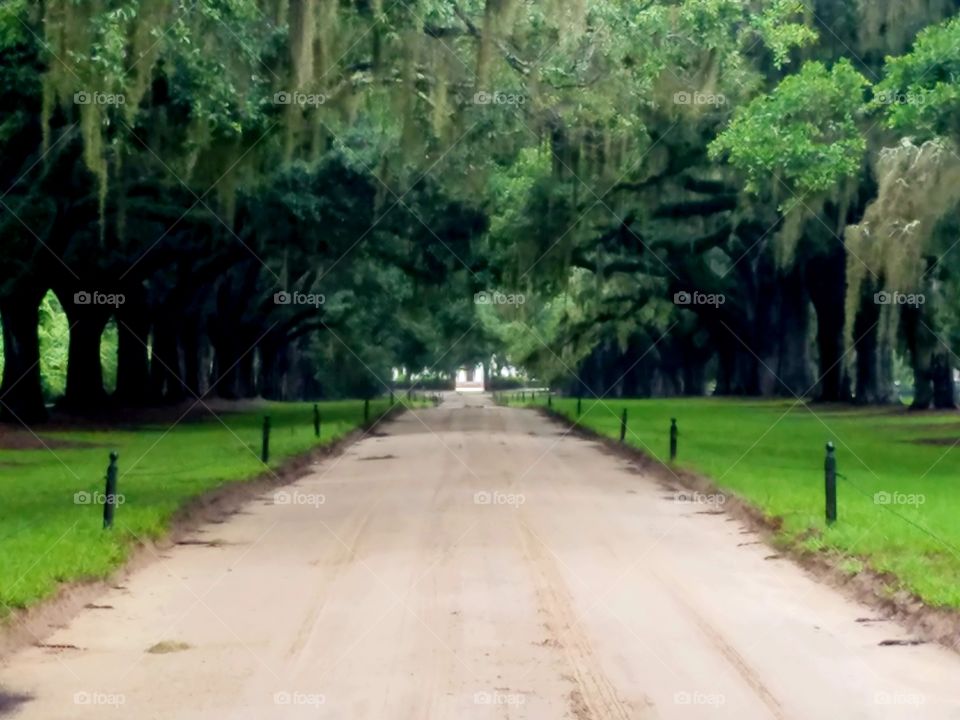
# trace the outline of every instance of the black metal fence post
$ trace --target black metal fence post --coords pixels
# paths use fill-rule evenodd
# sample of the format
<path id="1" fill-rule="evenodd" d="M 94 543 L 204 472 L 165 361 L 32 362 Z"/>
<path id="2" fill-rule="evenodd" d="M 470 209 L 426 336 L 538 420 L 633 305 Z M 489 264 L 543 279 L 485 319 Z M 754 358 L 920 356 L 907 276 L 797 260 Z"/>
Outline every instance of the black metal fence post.
<path id="1" fill-rule="evenodd" d="M 577 408 L 576 413 L 578 418 L 580 417 L 582 410 L 582 397 L 578 395 L 577 402 Z"/>
<path id="2" fill-rule="evenodd" d="M 825 512 L 827 525 L 831 525 L 837 521 L 837 493 L 836 486 L 837 464 L 835 453 L 835 448 L 832 442 L 826 442 L 826 455 L 824 464 L 825 476 L 825 495 L 826 505 Z"/>
<path id="3" fill-rule="evenodd" d="M 622 411 L 620 431 L 620 442 L 624 444 L 627 428 L 627 410 L 625 407 Z"/>
<path id="4" fill-rule="evenodd" d="M 103 528 L 108 529 L 112 528 L 117 501 L 117 491 L 118 469 L 117 465 L 118 455 L 117 451 L 112 451 L 109 455 L 109 462 L 105 479 L 106 479 L 104 505 L 103 518 Z"/>
<path id="5" fill-rule="evenodd" d="M 262 441 L 261 461 L 265 464 L 269 463 L 269 446 L 271 423 L 269 415 L 263 417 Z"/>
<path id="6" fill-rule="evenodd" d="M 315 434 L 315 438 L 320 438 L 321 434 L 321 416 L 318 404 L 315 403 L 313 406 L 313 422 Z"/>
<path id="7" fill-rule="evenodd" d="M 365 425 L 369 423 L 370 407 L 370 403 L 369 399 L 365 399 L 364 402 L 363 421 Z"/>
<path id="8" fill-rule="evenodd" d="M 676 418 L 671 418 L 671 424 L 669 434 L 669 454 L 671 462 L 675 461 L 677 453 L 677 445 L 678 431 Z"/>

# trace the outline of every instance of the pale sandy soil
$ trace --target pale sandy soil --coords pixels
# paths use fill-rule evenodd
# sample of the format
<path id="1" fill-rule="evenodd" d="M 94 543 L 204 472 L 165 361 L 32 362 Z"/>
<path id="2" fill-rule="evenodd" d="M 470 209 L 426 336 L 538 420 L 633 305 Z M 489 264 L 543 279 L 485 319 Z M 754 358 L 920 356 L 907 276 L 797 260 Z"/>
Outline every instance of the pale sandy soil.
<path id="1" fill-rule="evenodd" d="M 587 719 L 845 720 L 960 719 L 960 657 L 936 646 L 880 646 L 881 641 L 909 639 L 903 630 L 887 622 L 862 622 L 873 614 L 778 558 L 739 523 L 701 503 L 679 502 L 655 480 L 636 473 L 592 442 L 568 436 L 534 412 L 493 407 L 485 396 L 451 396 L 439 408 L 406 413 L 294 484 L 260 498 L 226 523 L 209 525 L 196 537 L 214 544 L 177 546 L 103 596 L 45 642 L 61 648 L 28 648 L 3 661 L 0 677 L 10 716 L 19 719 L 128 718 L 249 720 L 299 718 L 356 720 Z"/>

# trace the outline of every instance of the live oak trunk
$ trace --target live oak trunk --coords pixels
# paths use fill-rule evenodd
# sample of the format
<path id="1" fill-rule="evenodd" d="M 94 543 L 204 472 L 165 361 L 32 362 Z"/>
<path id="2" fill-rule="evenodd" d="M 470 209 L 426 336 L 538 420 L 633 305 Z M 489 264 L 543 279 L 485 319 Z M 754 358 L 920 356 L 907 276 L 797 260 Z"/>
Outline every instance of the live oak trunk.
<path id="1" fill-rule="evenodd" d="M 150 375 L 149 370 L 149 320 L 141 309 L 132 309 L 118 314 L 118 347 L 117 384 L 114 396 L 115 402 L 122 405 L 135 406 L 144 404 L 149 398 L 148 388 Z"/>
<path id="2" fill-rule="evenodd" d="M 62 405 L 72 411 L 89 412 L 100 409 L 107 397 L 104 389 L 100 350 L 102 335 L 110 316 L 110 311 L 100 307 L 86 306 L 72 306 L 68 303 L 65 308 L 70 325 L 66 390 Z"/>
<path id="3" fill-rule="evenodd" d="M 2 319 L 4 363 L 2 384 L 0 384 L 0 417 L 3 421 L 29 424 L 45 420 L 47 416 L 42 389 L 38 328 L 39 324 L 39 307 L 44 293 L 28 290 L 10 294 L 0 299 L 0 321 Z"/>
<path id="4" fill-rule="evenodd" d="M 808 334 L 810 324 L 809 301 L 805 286 L 805 279 L 801 271 L 795 271 L 782 277 L 779 284 L 778 311 L 775 324 L 767 329 L 767 334 L 777 337 L 777 389 L 775 394 L 796 397 L 802 396 L 812 389 L 810 349 Z"/>
<path id="5" fill-rule="evenodd" d="M 844 359 L 844 341 L 846 278 L 846 254 L 842 245 L 829 239 L 825 243 L 827 251 L 811 258 L 807 265 L 807 288 L 816 314 L 818 359 L 817 398 L 823 402 L 846 402 L 850 400 L 850 391 Z"/>
<path id="6" fill-rule="evenodd" d="M 181 374 L 176 331 L 170 321 L 165 319 L 154 324 L 151 347 L 150 374 L 151 395 L 154 399 L 161 402 L 176 402 L 184 398 L 185 392 Z"/>
<path id="7" fill-rule="evenodd" d="M 857 404 L 886 404 L 894 402 L 897 398 L 893 382 L 893 351 L 889 344 L 882 340 L 880 330 L 881 306 L 874 303 L 871 290 L 868 298 L 862 305 L 854 326 L 854 333 L 858 341 L 856 352 L 856 395 L 855 400 Z"/>

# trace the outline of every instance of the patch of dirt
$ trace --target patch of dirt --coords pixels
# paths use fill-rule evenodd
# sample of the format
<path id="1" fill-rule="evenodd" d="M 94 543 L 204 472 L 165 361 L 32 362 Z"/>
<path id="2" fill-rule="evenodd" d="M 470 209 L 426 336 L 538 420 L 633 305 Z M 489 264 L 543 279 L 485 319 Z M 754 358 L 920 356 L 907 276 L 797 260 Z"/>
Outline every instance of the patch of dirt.
<path id="1" fill-rule="evenodd" d="M 802 547 L 803 540 L 819 535 L 818 529 L 811 528 L 788 543 L 779 535 L 783 525 L 783 518 L 767 516 L 759 509 L 738 497 L 727 494 L 723 510 L 732 516 L 728 520 L 741 522 L 759 534 L 764 542 L 798 564 L 819 580 L 842 591 L 849 597 L 868 606 L 890 620 L 897 622 L 923 641 L 936 642 L 955 652 L 960 651 L 960 610 L 930 606 L 917 596 L 902 589 L 899 580 L 893 576 L 870 569 L 868 558 L 848 555 L 832 550 L 813 552 Z M 710 478 L 665 464 L 632 447 L 582 427 L 572 426 L 569 419 L 547 408 L 537 408 L 542 414 L 563 425 L 573 435 L 599 444 L 610 454 L 617 455 L 635 463 L 635 470 L 648 473 L 663 487 L 672 491 L 679 490 L 678 484 L 687 489 L 709 494 L 722 492 Z M 852 575 L 843 568 L 852 559 L 860 560 L 864 569 Z M 897 409 L 887 414 L 904 412 Z"/>
<path id="2" fill-rule="evenodd" d="M 190 649 L 191 646 L 187 643 L 179 641 L 162 641 L 155 644 L 146 650 L 147 653 L 152 654 L 165 654 L 184 651 Z"/>
<path id="3" fill-rule="evenodd" d="M 62 449 L 105 447 L 107 446 L 94 443 L 66 440 L 36 434 L 27 430 L 5 428 L 0 428 L 0 449 L 9 450 Z M 3 465 L 15 466 L 19 463 L 9 462 Z M 45 431 L 51 429 L 44 426 Z"/>
<path id="4" fill-rule="evenodd" d="M 942 446 L 949 446 L 960 445 L 960 437 L 953 438 L 951 437 L 947 437 L 943 438 L 920 438 L 904 441 L 910 444 Z"/>
<path id="5" fill-rule="evenodd" d="M 88 413 L 65 412 L 55 408 L 49 419 L 43 426 L 44 431 L 73 431 L 87 429 L 96 431 L 118 429 L 130 430 L 150 425 L 169 425 L 175 422 L 188 423 L 210 419 L 214 417 L 244 412 L 254 411 L 265 406 L 266 402 L 260 399 L 234 400 L 212 397 L 203 397 L 201 403 L 192 398 L 174 405 L 156 407 L 134 408 L 116 408 L 106 404 Z"/>
<path id="6" fill-rule="evenodd" d="M 893 404 L 886 406 L 880 406 L 868 409 L 859 406 L 842 403 L 804 403 L 804 407 L 811 405 L 817 409 L 819 414 L 835 414 L 839 415 L 848 414 L 860 417 L 882 417 L 886 416 L 916 414 L 910 411 L 909 407 L 901 404 Z M 761 404 L 757 407 L 767 407 Z"/>
<path id="7" fill-rule="evenodd" d="M 393 459 L 397 456 L 390 454 L 385 455 L 375 456 L 371 456 L 359 458 L 359 460 L 364 461 L 373 461 Z"/>
<path id="8" fill-rule="evenodd" d="M 912 423 L 901 427 L 909 431 L 925 432 L 927 431 L 935 433 L 960 428 L 960 415 L 955 411 L 949 411 L 950 419 L 955 421 L 951 423 Z M 879 426 L 889 428 L 889 425 Z"/>
<path id="9" fill-rule="evenodd" d="M 266 402 L 260 399 L 232 400 L 205 396 L 201 402 L 191 399 L 170 406 L 138 408 L 117 408 L 107 404 L 100 406 L 88 413 L 68 412 L 54 407 L 46 421 L 33 427 L 10 425 L 0 427 L 0 448 L 13 449 L 33 449 L 36 439 L 31 431 L 39 434 L 55 432 L 97 432 L 115 430 L 137 430 L 147 426 L 168 426 L 174 423 L 185 424 L 212 419 L 216 417 L 252 411 L 265 407 Z M 66 441 L 44 439 L 51 447 L 99 447 L 95 444 L 79 443 L 75 445 L 54 444 Z M 14 436 L 8 441 L 13 445 L 8 447 L 4 444 L 6 435 Z"/>
<path id="10" fill-rule="evenodd" d="M 885 640 L 880 642 L 879 645 L 884 647 L 889 646 L 915 646 L 924 644 L 928 641 L 916 639 L 910 639 L 906 640 Z"/>
<path id="11" fill-rule="evenodd" d="M 581 691 L 576 689 L 570 692 L 569 699 L 570 710 L 575 720 L 592 720 L 592 714 L 583 697 Z"/>
<path id="12" fill-rule="evenodd" d="M 0 717 L 10 715 L 16 712 L 17 708 L 27 702 L 34 698 L 30 695 L 19 693 L 14 693 L 8 692 L 0 688 Z"/>

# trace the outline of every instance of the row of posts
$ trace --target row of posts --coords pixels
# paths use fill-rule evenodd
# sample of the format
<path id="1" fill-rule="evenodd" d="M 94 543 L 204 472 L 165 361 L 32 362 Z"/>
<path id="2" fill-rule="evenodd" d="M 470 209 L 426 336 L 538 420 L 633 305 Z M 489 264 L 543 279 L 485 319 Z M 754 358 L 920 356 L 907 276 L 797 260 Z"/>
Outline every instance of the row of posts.
<path id="1" fill-rule="evenodd" d="M 677 456 L 678 430 L 676 418 L 671 418 L 671 423 L 669 431 L 669 454 L 670 462 L 674 462 Z M 620 443 L 625 443 L 628 426 L 628 411 L 623 407 L 620 419 L 620 430 L 619 439 Z M 582 397 L 577 396 L 576 417 L 579 419 L 582 414 Z M 525 402 L 526 396 L 526 391 L 521 391 L 513 396 L 515 401 L 519 396 L 520 402 Z M 552 391 L 547 391 L 547 408 L 553 408 Z M 531 395 L 531 401 L 536 401 L 536 392 L 532 390 Z M 503 399 L 501 394 L 499 400 Z"/>
<path id="2" fill-rule="evenodd" d="M 827 441 L 824 465 L 825 495 L 825 520 L 828 525 L 833 525 L 837 520 L 837 463 L 834 444 Z M 675 462 L 677 456 L 678 438 L 679 433 L 676 418 L 672 418 L 669 430 L 669 459 L 671 463 Z M 628 429 L 628 410 L 624 407 L 621 412 L 619 439 L 620 443 L 625 443 Z M 578 396 L 576 406 L 576 418 L 580 418 L 582 414 L 582 397 Z M 552 393 L 547 391 L 547 407 L 552 409 Z M 526 401 L 526 391 L 520 391 L 519 396 L 521 403 Z M 536 401 L 536 392 L 531 392 L 531 400 Z M 516 401 L 518 394 L 514 393 L 514 398 Z"/>
<path id="3" fill-rule="evenodd" d="M 118 463 L 119 455 L 116 451 L 112 451 L 109 456 L 109 462 L 106 474 L 106 481 L 103 516 L 103 529 L 112 529 L 117 503 Z M 262 425 L 261 452 L 260 456 L 261 462 L 266 465 L 269 461 L 270 451 L 271 419 L 269 415 L 264 415 Z M 313 404 L 313 426 L 315 438 L 320 439 L 322 428 L 322 418 L 318 402 Z M 369 425 L 370 417 L 370 400 L 365 398 L 363 409 L 363 426 Z M 435 406 L 439 405 L 440 399 L 438 395 L 430 395 L 430 400 Z M 394 392 L 391 388 L 390 395 L 390 408 L 396 403 Z M 408 389 L 407 398 L 414 398 L 412 391 Z"/>
<path id="4" fill-rule="evenodd" d="M 835 447 L 832 442 L 827 442 L 824 466 L 825 488 L 825 518 L 828 525 L 834 524 L 837 519 L 837 463 L 835 453 Z M 112 528 L 117 504 L 118 454 L 115 450 L 109 454 L 109 462 L 106 474 L 105 498 L 103 516 L 103 529 Z M 261 460 L 266 465 L 269 460 L 269 446 L 271 425 L 270 416 L 263 417 Z M 676 461 L 679 431 L 676 418 L 672 418 L 669 430 L 669 458 L 671 463 Z M 320 439 L 322 420 L 319 405 L 315 403 L 313 407 L 313 425 L 316 438 Z M 625 444 L 628 425 L 628 411 L 623 407 L 620 422 L 620 442 Z M 369 424 L 370 410 L 369 398 L 364 400 L 364 425 Z M 582 397 L 577 397 L 577 418 L 582 415 Z M 552 408 L 552 394 L 547 392 L 547 406 Z M 434 405 L 439 405 L 439 396 L 433 394 L 432 399 Z M 392 390 L 390 396 L 390 407 L 396 402 Z M 522 392 L 521 399 L 526 395 Z"/>

